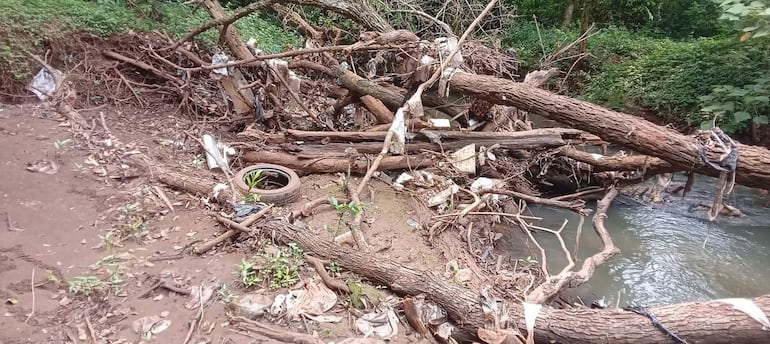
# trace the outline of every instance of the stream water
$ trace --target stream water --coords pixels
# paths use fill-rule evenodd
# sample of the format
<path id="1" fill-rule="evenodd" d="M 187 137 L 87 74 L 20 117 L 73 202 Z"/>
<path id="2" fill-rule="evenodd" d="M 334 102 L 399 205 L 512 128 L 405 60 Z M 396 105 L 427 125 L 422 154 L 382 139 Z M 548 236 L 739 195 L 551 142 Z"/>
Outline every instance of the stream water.
<path id="1" fill-rule="evenodd" d="M 720 216 L 714 223 L 707 222 L 704 211 L 690 211 L 690 206 L 697 202 L 711 203 L 716 179 L 699 176 L 692 191 L 685 199 L 672 195 L 672 202 L 652 206 L 626 202 L 620 197 L 611 206 L 605 224 L 614 242 L 621 252 L 604 265 L 598 268 L 589 282 L 568 292 L 578 297 L 587 305 L 595 300 L 604 299 L 610 307 L 617 304 L 621 307 L 632 304 L 646 306 L 732 297 L 751 297 L 770 293 L 770 197 L 759 194 L 756 190 L 738 186 L 732 195 L 728 196 L 728 203 L 741 209 L 746 215 L 738 218 Z M 539 224 L 556 230 L 568 219 L 564 237 L 569 249 L 573 250 L 579 216 L 570 212 L 541 207 L 530 207 L 531 214 L 545 219 Z M 552 234 L 538 233 L 536 238 L 547 251 L 548 268 L 551 274 L 557 274 L 567 262 L 558 242 Z M 598 251 L 602 245 L 591 224 L 591 217 L 587 217 L 581 234 L 578 265 L 582 263 L 582 259 Z M 683 181 L 684 176 L 678 173 L 673 181 Z M 539 260 L 539 253 L 536 249 L 532 256 Z M 595 209 L 595 201 L 588 205 Z"/>

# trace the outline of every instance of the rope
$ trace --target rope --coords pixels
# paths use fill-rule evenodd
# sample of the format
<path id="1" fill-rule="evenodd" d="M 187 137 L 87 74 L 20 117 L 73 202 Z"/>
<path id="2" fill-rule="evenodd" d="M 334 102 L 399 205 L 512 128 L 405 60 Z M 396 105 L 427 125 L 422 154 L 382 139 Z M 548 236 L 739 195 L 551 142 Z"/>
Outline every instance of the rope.
<path id="1" fill-rule="evenodd" d="M 673 339 L 679 344 L 688 344 L 686 341 L 674 333 L 662 324 L 653 313 L 646 308 L 641 306 L 629 306 L 622 309 L 627 310 L 646 317 L 649 318 L 653 326 L 662 332 L 668 337 Z"/>

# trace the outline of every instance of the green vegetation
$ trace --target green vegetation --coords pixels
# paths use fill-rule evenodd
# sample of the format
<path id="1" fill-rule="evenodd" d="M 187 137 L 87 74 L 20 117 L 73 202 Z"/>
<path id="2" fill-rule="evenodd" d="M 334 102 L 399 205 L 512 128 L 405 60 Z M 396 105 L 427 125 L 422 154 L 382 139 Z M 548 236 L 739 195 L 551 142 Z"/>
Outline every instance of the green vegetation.
<path id="1" fill-rule="evenodd" d="M 588 55 L 575 65 L 575 57 L 581 52 L 578 46 L 555 60 L 554 65 L 564 71 L 572 69 L 566 89 L 563 84 L 558 91 L 618 110 L 633 113 L 654 113 L 664 121 L 694 127 L 710 122 L 718 114 L 718 124 L 728 133 L 744 133 L 766 122 L 768 88 L 766 80 L 770 66 L 770 16 L 769 1 L 724 0 L 668 1 L 646 0 L 627 2 L 604 0 L 583 0 L 577 4 L 593 4 L 588 14 L 590 21 L 599 25 L 599 31 L 588 40 L 585 51 Z M 522 16 L 503 39 L 504 44 L 515 48 L 522 61 L 522 75 L 530 70 L 540 68 L 547 55 L 576 39 L 580 32 L 577 25 L 584 15 L 579 5 L 575 10 L 574 19 L 562 26 L 563 12 L 569 1 L 518 1 Z M 540 33 L 532 18 L 536 14 Z"/>
<path id="2" fill-rule="evenodd" d="M 250 259 L 243 259 L 239 265 L 236 273 L 239 281 L 244 287 L 249 288 L 261 285 L 267 280 L 270 289 L 278 289 L 288 287 L 296 283 L 299 279 L 298 268 L 302 261 L 304 253 L 295 243 L 289 243 L 287 248 L 282 248 L 269 253 L 265 250 Z"/>
<path id="3" fill-rule="evenodd" d="M 31 73 L 26 66 L 24 49 L 31 50 L 68 40 L 72 44 L 71 33 L 81 32 L 102 37 L 128 32 L 129 30 L 147 32 L 154 30 L 163 30 L 173 38 L 180 38 L 191 29 L 211 20 L 204 8 L 194 9 L 194 5 L 186 5 L 179 1 L 137 0 L 133 1 L 117 0 L 2 0 L 0 4 L 0 11 L 4 16 L 4 22 L 0 27 L 0 55 L 0 68 L 10 67 L 15 77 L 21 79 L 29 77 Z M 279 51 L 299 44 L 300 40 L 298 35 L 286 32 L 275 19 L 265 14 L 253 14 L 238 21 L 236 25 L 245 39 L 253 36 L 262 50 L 270 52 Z M 218 34 L 217 30 L 209 30 L 198 36 L 199 41 L 212 47 L 217 42 Z"/>

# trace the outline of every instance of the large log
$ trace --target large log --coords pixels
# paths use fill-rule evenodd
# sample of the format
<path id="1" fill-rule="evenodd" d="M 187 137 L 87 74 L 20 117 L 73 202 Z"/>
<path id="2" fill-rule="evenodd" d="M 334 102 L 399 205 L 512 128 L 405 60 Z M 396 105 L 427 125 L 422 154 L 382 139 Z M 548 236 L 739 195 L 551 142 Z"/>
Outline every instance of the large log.
<path id="1" fill-rule="evenodd" d="M 462 93 L 482 98 L 494 103 L 516 107 L 568 125 L 573 128 L 580 129 L 593 133 L 607 141 L 618 144 L 641 153 L 663 159 L 683 170 L 693 169 L 696 173 L 714 176 L 718 176 L 720 172 L 704 166 L 700 158 L 699 151 L 694 139 L 671 129 L 654 124 L 639 117 L 607 109 L 591 103 L 560 95 L 524 84 L 493 77 L 458 72 L 454 74 L 450 82 L 452 88 Z M 740 155 L 736 175 L 736 182 L 746 186 L 770 189 L 770 151 L 761 147 L 746 145 L 739 145 Z"/>
<path id="2" fill-rule="evenodd" d="M 424 295 L 444 307 L 448 315 L 457 325 L 462 338 L 470 339 L 484 326 L 479 294 L 446 280 L 436 273 L 415 268 L 394 261 L 381 254 L 346 248 L 321 240 L 305 229 L 280 221 L 274 221 L 263 224 L 267 232 L 276 233 L 280 241 L 294 242 L 306 252 L 326 258 L 355 273 L 381 284 L 402 295 Z M 537 343 L 552 343 L 587 344 L 591 343 L 636 344 L 670 343 L 671 339 L 651 324 L 649 318 L 621 309 L 553 309 L 545 307 L 540 313 L 535 324 L 535 338 Z M 763 330 L 761 324 L 726 303 L 712 301 L 677 304 L 649 309 L 663 325 L 690 343 L 709 344 L 726 343 L 767 343 L 770 339 L 770 333 Z M 517 303 L 508 304 L 514 324 L 524 333 L 523 308 Z M 770 311 L 770 294 L 752 299 L 766 313 Z"/>

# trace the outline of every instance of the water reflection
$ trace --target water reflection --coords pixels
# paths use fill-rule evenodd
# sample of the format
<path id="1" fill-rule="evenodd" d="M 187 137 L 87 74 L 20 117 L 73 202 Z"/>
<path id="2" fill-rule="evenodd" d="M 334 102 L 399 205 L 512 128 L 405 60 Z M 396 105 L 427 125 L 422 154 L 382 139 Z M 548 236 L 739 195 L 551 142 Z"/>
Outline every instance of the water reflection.
<path id="1" fill-rule="evenodd" d="M 605 224 L 621 254 L 612 258 L 607 264 L 598 268 L 590 282 L 571 291 L 587 304 L 594 300 L 603 298 L 614 306 L 619 299 L 620 306 L 635 304 L 647 306 L 730 297 L 749 297 L 770 293 L 770 218 L 766 215 L 770 209 L 766 196 L 758 195 L 754 190 L 738 187 L 729 203 L 736 205 L 749 215 L 738 219 L 721 217 L 714 223 L 707 222 L 703 213 L 693 213 L 688 210 L 691 203 L 697 200 L 709 202 L 713 194 L 713 179 L 703 177 L 684 201 L 679 200 L 662 206 L 638 206 L 614 205 L 609 211 Z M 558 228 L 566 216 L 569 220 L 565 241 L 573 248 L 578 218 L 574 213 L 533 206 L 532 214 L 546 218 L 544 224 L 552 228 Z M 538 239 L 548 250 L 549 271 L 558 272 L 566 263 L 557 241 L 550 234 L 538 234 Z M 602 247 L 588 218 L 582 234 L 579 258 L 584 258 Z"/>

